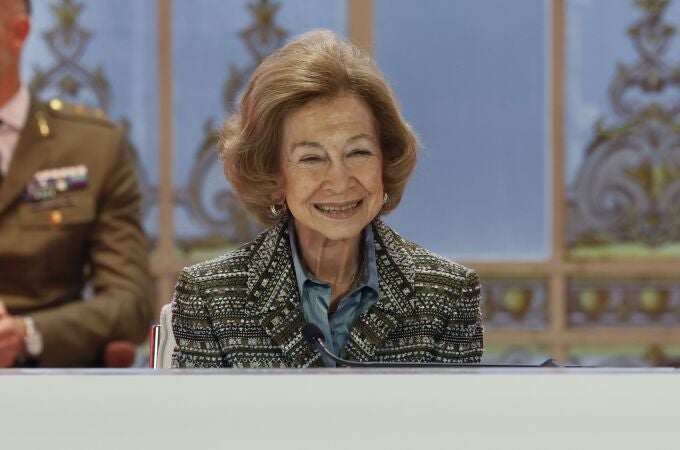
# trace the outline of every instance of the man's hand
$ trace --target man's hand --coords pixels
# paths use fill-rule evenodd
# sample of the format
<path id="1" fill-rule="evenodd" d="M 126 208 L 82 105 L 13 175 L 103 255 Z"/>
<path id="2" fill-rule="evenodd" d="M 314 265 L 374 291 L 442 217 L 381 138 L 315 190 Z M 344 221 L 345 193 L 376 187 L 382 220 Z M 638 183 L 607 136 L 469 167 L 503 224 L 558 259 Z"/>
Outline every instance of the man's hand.
<path id="1" fill-rule="evenodd" d="M 12 367 L 19 355 L 23 354 L 24 348 L 24 337 L 26 332 L 24 322 L 21 317 L 11 316 L 6 310 L 3 303 L 0 300 L 0 368 Z"/>

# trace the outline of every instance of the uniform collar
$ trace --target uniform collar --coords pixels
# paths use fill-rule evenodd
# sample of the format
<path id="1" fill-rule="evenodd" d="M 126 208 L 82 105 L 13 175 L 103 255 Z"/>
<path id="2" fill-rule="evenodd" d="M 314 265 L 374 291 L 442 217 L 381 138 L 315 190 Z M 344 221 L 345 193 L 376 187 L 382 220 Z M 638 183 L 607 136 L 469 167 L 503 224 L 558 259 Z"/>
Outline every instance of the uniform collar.
<path id="1" fill-rule="evenodd" d="M 28 116 L 30 104 L 30 93 L 28 89 L 25 85 L 21 84 L 16 93 L 4 104 L 0 108 L 0 120 L 4 121 L 4 126 L 8 126 L 15 131 L 19 132 L 23 129 L 26 123 Z"/>

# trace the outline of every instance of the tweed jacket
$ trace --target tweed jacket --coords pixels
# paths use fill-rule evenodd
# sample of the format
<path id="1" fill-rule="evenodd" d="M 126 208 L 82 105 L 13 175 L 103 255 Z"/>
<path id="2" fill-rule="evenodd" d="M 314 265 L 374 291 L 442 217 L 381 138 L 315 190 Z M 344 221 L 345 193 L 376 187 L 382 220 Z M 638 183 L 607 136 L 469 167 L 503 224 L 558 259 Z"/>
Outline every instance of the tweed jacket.
<path id="1" fill-rule="evenodd" d="M 140 223 L 141 196 L 135 159 L 122 130 L 110 122 L 97 117 L 89 110 L 54 101 L 50 105 L 32 99 L 26 124 L 20 135 L 10 167 L 0 186 L 0 299 L 12 315 L 30 315 L 43 335 L 44 351 L 40 357 L 40 366 L 59 367 L 100 365 L 103 350 L 108 342 L 119 339 L 141 341 L 146 336 L 151 318 L 150 277 L 148 263 L 148 242 Z M 86 181 L 79 187 L 67 185 L 57 189 L 54 195 L 39 199 L 27 197 L 27 187 L 46 174 L 56 179 L 75 166 L 86 170 Z M 84 302 L 82 292 L 87 282 L 94 294 Z"/>
<path id="2" fill-rule="evenodd" d="M 228 254 L 184 269 L 179 276 L 172 305 L 173 329 L 177 345 L 173 354 L 173 367 L 322 367 L 323 363 L 317 353 L 304 340 L 301 331 L 305 321 L 302 311 L 289 243 L 287 222 L 284 221 L 262 233 L 257 239 Z M 483 347 L 480 307 L 480 284 L 476 273 L 405 240 L 377 218 L 373 223 L 380 291 L 377 303 L 359 317 L 352 330 L 344 357 L 357 361 L 428 362 L 479 363 Z"/>

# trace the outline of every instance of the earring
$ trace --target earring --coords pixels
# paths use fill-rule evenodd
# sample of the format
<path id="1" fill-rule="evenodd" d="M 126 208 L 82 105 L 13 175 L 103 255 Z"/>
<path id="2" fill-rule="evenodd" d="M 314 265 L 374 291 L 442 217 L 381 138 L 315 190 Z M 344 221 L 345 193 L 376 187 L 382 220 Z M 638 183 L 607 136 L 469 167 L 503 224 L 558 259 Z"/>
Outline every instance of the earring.
<path id="1" fill-rule="evenodd" d="M 273 217 L 277 217 L 281 215 L 286 209 L 286 207 L 285 203 L 281 204 L 281 205 L 279 209 L 276 208 L 277 205 L 273 205 L 275 204 L 270 205 L 270 210 Z"/>
<path id="2" fill-rule="evenodd" d="M 388 195 L 386 191 L 384 194 L 383 201 L 383 205 L 385 205 L 386 204 L 388 200 Z"/>

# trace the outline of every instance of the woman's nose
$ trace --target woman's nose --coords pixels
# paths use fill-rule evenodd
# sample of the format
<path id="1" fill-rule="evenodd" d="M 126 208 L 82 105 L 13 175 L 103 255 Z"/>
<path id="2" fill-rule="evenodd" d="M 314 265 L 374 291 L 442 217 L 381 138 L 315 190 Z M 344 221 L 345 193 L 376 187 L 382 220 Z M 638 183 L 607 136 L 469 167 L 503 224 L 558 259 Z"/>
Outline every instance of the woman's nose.
<path id="1" fill-rule="evenodd" d="M 351 187 L 353 178 L 350 169 L 344 161 L 332 161 L 326 174 L 325 186 L 327 190 L 333 191 L 335 193 L 342 193 Z"/>

